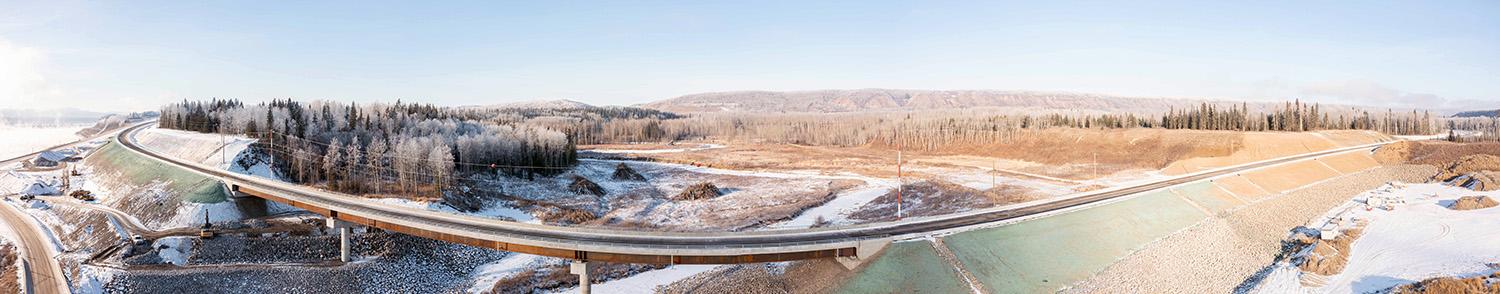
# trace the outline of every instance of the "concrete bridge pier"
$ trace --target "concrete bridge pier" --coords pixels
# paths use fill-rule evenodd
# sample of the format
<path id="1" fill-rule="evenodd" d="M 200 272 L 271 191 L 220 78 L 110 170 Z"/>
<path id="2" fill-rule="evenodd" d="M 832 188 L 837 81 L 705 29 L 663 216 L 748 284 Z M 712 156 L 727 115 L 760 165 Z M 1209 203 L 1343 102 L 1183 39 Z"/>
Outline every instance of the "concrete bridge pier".
<path id="1" fill-rule="evenodd" d="M 580 280 L 579 289 L 579 293 L 584 294 L 591 294 L 591 286 L 589 272 L 589 266 L 588 261 L 580 260 L 574 260 L 571 264 L 571 273 L 579 276 Z"/>
<path id="2" fill-rule="evenodd" d="M 340 262 L 350 262 L 351 230 L 355 224 L 343 221 L 337 219 L 329 218 L 326 222 L 329 227 L 338 229 L 340 237 Z"/>

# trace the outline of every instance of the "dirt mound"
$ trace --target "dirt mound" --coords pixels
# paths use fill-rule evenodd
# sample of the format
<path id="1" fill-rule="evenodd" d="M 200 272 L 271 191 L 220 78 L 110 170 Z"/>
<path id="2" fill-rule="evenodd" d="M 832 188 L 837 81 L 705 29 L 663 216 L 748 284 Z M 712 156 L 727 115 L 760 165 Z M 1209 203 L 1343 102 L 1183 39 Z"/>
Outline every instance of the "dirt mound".
<path id="1" fill-rule="evenodd" d="M 572 179 L 572 183 L 569 184 L 568 191 L 577 194 L 586 195 L 603 196 L 607 194 L 605 190 L 597 184 L 583 177 L 575 175 Z"/>
<path id="2" fill-rule="evenodd" d="M 711 183 L 705 182 L 700 182 L 702 183 L 695 184 L 685 189 L 675 197 L 672 199 L 677 200 L 694 200 L 715 198 L 723 194 L 716 186 Z"/>
<path id="3" fill-rule="evenodd" d="M 1390 293 L 1415 294 L 1463 293 L 1500 293 L 1500 283 L 1491 283 L 1486 280 L 1493 279 L 1500 279 L 1500 273 L 1494 273 L 1488 276 L 1478 276 L 1466 278 L 1449 277 L 1433 278 L 1411 284 L 1399 286 L 1391 289 Z"/>
<path id="4" fill-rule="evenodd" d="M 1453 184 L 1464 187 L 1469 187 L 1484 191 L 1499 189 L 1500 185 L 1495 182 L 1494 172 L 1500 172 L 1500 156 L 1485 154 L 1477 154 L 1464 156 L 1444 166 L 1437 175 L 1433 176 L 1432 180 Z"/>
<path id="5" fill-rule="evenodd" d="M 1333 240 L 1316 239 L 1306 246 L 1311 246 L 1299 267 L 1302 271 L 1326 276 L 1330 276 L 1341 272 L 1347 263 L 1352 243 L 1362 234 L 1362 229 L 1355 229 L 1345 230 L 1342 234 Z"/>
<path id="6" fill-rule="evenodd" d="M 1478 155 L 1483 154 L 1500 156 L 1500 142 L 1457 143 L 1442 141 L 1402 141 L 1389 144 L 1377 149 L 1375 153 L 1375 158 L 1384 164 L 1402 163 L 1427 164 L 1442 166 L 1472 155 Z"/>
<path id="7" fill-rule="evenodd" d="M 1376 160 L 1383 164 L 1395 164 L 1406 163 L 1411 157 L 1413 151 L 1419 143 L 1415 141 L 1397 141 L 1377 148 L 1373 155 Z"/>
<path id="8" fill-rule="evenodd" d="M 616 180 L 639 181 L 644 181 L 646 178 L 628 166 L 624 163 L 617 164 L 617 166 L 612 176 L 612 178 Z"/>
<path id="9" fill-rule="evenodd" d="M 581 209 L 571 208 L 559 208 L 555 209 L 550 209 L 542 213 L 540 217 L 545 223 L 554 223 L 581 224 L 596 219 L 597 215 L 590 211 Z"/>
<path id="10" fill-rule="evenodd" d="M 1463 196 L 1453 203 L 1449 208 L 1455 210 L 1473 210 L 1494 207 L 1500 204 L 1493 199 L 1486 196 Z"/>

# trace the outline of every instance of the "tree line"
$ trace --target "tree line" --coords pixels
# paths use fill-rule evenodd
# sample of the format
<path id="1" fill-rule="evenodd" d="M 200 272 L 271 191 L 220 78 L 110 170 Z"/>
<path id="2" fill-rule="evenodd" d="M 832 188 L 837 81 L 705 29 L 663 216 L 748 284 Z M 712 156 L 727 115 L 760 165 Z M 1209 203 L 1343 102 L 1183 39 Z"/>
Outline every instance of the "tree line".
<path id="1" fill-rule="evenodd" d="M 1318 104 L 1289 101 L 1280 104 L 1253 109 L 1246 103 L 1202 103 L 1196 108 L 1167 110 L 1159 115 L 1117 114 L 1077 114 L 1058 112 L 1038 114 L 997 112 L 986 110 L 933 110 L 910 112 L 818 113 L 706 113 L 672 119 L 650 118 L 634 118 L 599 121 L 554 121 L 558 129 L 567 129 L 570 134 L 586 134 L 585 144 L 639 142 L 660 142 L 697 139 L 715 139 L 814 145 L 858 146 L 868 144 L 903 145 L 918 148 L 933 148 L 949 144 L 986 144 L 1032 134 L 1028 131 L 1055 128 L 1116 129 L 1135 128 L 1252 131 L 1370 130 L 1395 135 L 1428 135 L 1440 132 L 1439 126 L 1428 111 L 1399 112 L 1388 110 L 1382 114 L 1372 114 L 1369 110 L 1354 108 L 1327 109 Z"/>

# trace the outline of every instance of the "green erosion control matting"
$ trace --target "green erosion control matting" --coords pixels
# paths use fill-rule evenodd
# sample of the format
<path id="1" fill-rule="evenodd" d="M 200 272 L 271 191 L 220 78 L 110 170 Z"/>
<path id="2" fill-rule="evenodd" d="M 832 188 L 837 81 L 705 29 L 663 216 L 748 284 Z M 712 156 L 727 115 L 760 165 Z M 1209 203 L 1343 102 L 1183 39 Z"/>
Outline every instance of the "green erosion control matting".
<path id="1" fill-rule="evenodd" d="M 1221 189 L 1213 184 L 1208 182 L 1199 182 L 1191 184 L 1183 185 L 1171 189 L 1179 195 L 1189 199 L 1210 212 L 1216 214 L 1232 208 L 1240 204 L 1237 200 Z"/>
<path id="2" fill-rule="evenodd" d="M 930 241 L 910 241 L 890 244 L 882 253 L 880 257 L 872 261 L 841 288 L 836 292 L 841 293 L 967 293 L 972 292 L 965 281 L 958 276 L 953 267 L 938 256 Z"/>
<path id="3" fill-rule="evenodd" d="M 221 182 L 216 179 L 207 177 L 146 158 L 112 142 L 104 146 L 88 159 L 93 163 L 106 166 L 110 169 L 120 172 L 123 179 L 134 185 L 144 186 L 159 182 L 165 183 L 165 189 L 173 195 L 178 195 L 182 201 L 197 203 L 216 203 L 227 200 L 227 195 Z"/>
<path id="4" fill-rule="evenodd" d="M 994 228 L 966 232 L 944 237 L 945 243 L 965 267 L 992 293 L 1032 293 L 1051 292 L 1085 278 L 1149 242 L 1184 228 L 1208 216 L 1179 197 L 1166 190 L 1158 190 L 1126 200 L 1096 207 Z M 1207 188 L 1195 188 L 1182 191 L 1201 191 Z"/>

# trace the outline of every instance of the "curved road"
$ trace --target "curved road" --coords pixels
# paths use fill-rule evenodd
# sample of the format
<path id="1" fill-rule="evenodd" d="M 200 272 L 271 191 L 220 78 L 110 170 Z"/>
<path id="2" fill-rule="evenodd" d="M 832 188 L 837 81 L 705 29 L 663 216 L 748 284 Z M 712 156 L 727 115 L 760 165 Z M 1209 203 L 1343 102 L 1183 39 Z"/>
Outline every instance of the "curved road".
<path id="1" fill-rule="evenodd" d="M 581 260 L 616 262 L 672 264 L 713 264 L 779 261 L 835 257 L 856 257 L 872 254 L 894 238 L 915 236 L 1037 215 L 1063 209 L 1068 209 L 1175 185 L 1308 158 L 1375 147 L 1385 142 L 1310 153 L 1196 173 L 1165 180 L 1128 187 L 1088 192 L 1022 207 L 1003 207 L 942 216 L 910 219 L 902 221 L 827 228 L 741 232 L 700 232 L 684 233 L 652 232 L 563 227 L 511 222 L 394 206 L 362 200 L 357 197 L 289 183 L 230 172 L 158 153 L 134 143 L 133 134 L 148 124 L 141 124 L 118 134 L 117 141 L 129 149 L 151 158 L 225 181 L 237 192 L 285 203 L 344 221 L 417 236 L 501 250 Z"/>
<path id="2" fill-rule="evenodd" d="M 21 249 L 21 257 L 27 264 L 31 271 L 25 273 L 17 272 L 22 275 L 28 275 L 28 285 L 20 285 L 24 288 L 30 286 L 37 293 L 71 293 L 70 287 L 63 273 L 62 267 L 52 256 L 59 254 L 53 245 L 50 237 L 32 217 L 9 203 L 0 203 L 0 221 L 13 231 L 18 240 L 14 240 Z M 35 156 L 45 150 L 50 150 L 81 143 L 104 136 L 97 136 L 91 137 L 53 146 L 39 151 L 0 161 L 0 166 L 5 166 L 19 162 Z M 6 202 L 11 202 L 7 197 Z"/>

